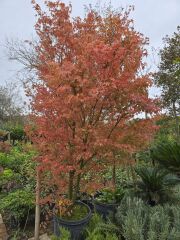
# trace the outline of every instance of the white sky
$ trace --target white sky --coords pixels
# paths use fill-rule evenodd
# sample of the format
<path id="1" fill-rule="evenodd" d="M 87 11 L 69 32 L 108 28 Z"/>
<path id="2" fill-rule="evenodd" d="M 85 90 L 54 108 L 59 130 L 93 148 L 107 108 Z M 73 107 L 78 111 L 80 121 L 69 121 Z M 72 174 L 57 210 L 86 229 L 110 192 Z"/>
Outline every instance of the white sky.
<path id="1" fill-rule="evenodd" d="M 158 49 L 162 47 L 162 39 L 166 34 L 171 35 L 176 31 L 178 25 L 180 25 L 180 0 L 116 0 L 112 0 L 112 5 L 117 8 L 118 7 L 125 7 L 129 5 L 135 5 L 135 10 L 132 15 L 135 22 L 135 28 L 146 36 L 150 38 L 150 48 L 152 47 Z M 0 84 L 3 84 L 8 81 L 16 81 L 16 73 L 19 65 L 8 61 L 3 45 L 6 38 L 15 38 L 26 39 L 31 38 L 32 35 L 35 35 L 33 28 L 35 21 L 35 13 L 29 0 L 0 0 Z M 94 4 L 98 1 L 92 0 L 73 0 L 71 1 L 73 8 L 73 15 L 75 16 L 79 15 L 83 16 L 84 10 L 84 5 L 90 4 Z M 149 67 L 154 68 L 154 62 L 152 56 L 149 56 L 148 61 Z M 43 4 L 43 0 L 38 0 L 37 3 Z M 107 1 L 104 0 L 99 1 L 103 4 Z M 155 94 L 155 89 L 153 89 L 151 94 Z M 70 1 L 64 0 L 65 4 Z"/>

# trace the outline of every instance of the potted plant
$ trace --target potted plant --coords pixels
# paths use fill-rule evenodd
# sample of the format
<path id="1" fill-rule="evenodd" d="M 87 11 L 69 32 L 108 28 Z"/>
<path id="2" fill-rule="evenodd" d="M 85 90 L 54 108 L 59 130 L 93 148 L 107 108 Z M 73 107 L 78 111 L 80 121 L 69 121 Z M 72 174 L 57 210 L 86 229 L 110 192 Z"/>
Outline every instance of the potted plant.
<path id="1" fill-rule="evenodd" d="M 56 213 L 54 216 L 54 234 L 61 237 L 61 229 L 64 228 L 70 231 L 71 237 L 72 240 L 80 240 L 82 237 L 82 233 L 84 229 L 88 223 L 92 215 L 91 210 L 86 204 L 80 201 L 77 201 L 73 202 L 64 197 L 60 197 L 62 198 L 57 202 Z"/>
<path id="2" fill-rule="evenodd" d="M 109 189 L 108 188 L 101 191 L 101 192 L 98 197 L 97 196 L 94 200 L 95 209 L 97 212 L 97 213 L 101 214 L 104 219 L 107 219 L 108 215 L 111 214 L 115 215 L 116 211 L 117 208 L 125 194 L 125 193 L 124 189 L 120 188 L 116 188 L 115 190 Z"/>
<path id="3" fill-rule="evenodd" d="M 50 172 L 51 176 L 50 182 L 58 188 L 59 194 L 67 194 L 67 200 L 71 201 L 71 208 L 75 206 L 78 194 L 91 184 L 96 188 L 96 182 L 94 178 L 87 182 L 84 176 L 90 172 L 99 173 L 104 165 L 98 161 L 99 156 L 104 162 L 103 156 L 108 154 L 106 150 L 114 146 L 119 147 L 116 140 L 122 135 L 119 131 L 136 115 L 144 111 L 154 113 L 157 109 L 154 100 L 148 98 L 147 91 L 151 81 L 148 76 L 139 76 L 145 53 L 143 46 L 147 40 L 130 27 L 129 13 L 112 11 L 103 16 L 91 8 L 83 19 L 71 17 L 71 5 L 67 6 L 62 2 L 45 1 L 48 11 L 43 11 L 39 5 L 33 0 L 33 5 L 37 13 L 38 18 L 35 27 L 38 38 L 37 42 L 30 45 L 36 51 L 35 64 L 30 63 L 29 67 L 34 69 L 37 74 L 39 81 L 27 87 L 27 94 L 31 99 L 31 105 L 32 109 L 29 124 L 26 128 L 27 132 L 40 155 L 37 159 L 39 169 L 44 173 Z M 125 144 L 121 144 L 122 148 L 127 148 Z"/>

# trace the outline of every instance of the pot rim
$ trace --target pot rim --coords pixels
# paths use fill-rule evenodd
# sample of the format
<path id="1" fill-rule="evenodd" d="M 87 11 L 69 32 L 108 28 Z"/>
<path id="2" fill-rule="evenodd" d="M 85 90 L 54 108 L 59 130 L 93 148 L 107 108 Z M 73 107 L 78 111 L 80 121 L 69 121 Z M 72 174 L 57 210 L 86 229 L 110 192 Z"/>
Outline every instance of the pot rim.
<path id="1" fill-rule="evenodd" d="M 120 204 L 118 203 L 107 203 L 99 201 L 96 199 L 95 201 L 94 199 L 94 204 L 96 204 L 104 206 L 117 206 Z"/>
<path id="2" fill-rule="evenodd" d="M 77 203 L 77 204 L 85 206 L 88 210 L 88 214 L 83 218 L 78 220 L 67 220 L 60 217 L 56 215 L 54 215 L 55 219 L 56 219 L 62 223 L 66 224 L 75 225 L 81 224 L 85 221 L 89 220 L 92 214 L 92 212 L 89 206 L 81 201 L 79 200 L 75 202 Z"/>

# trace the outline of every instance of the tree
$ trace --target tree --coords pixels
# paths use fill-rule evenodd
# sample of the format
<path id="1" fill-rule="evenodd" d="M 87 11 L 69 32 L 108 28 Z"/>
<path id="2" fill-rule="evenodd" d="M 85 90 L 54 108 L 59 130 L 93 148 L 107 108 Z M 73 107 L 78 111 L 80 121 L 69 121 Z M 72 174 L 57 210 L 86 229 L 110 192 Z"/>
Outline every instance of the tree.
<path id="1" fill-rule="evenodd" d="M 142 35 L 134 30 L 129 19 L 129 12 L 123 12 L 107 11 L 105 15 L 101 16 L 98 12 L 90 9 L 86 16 L 82 19 L 78 17 L 74 19 L 71 18 L 71 5 L 67 6 L 61 2 L 56 2 L 46 1 L 48 12 L 43 12 L 38 4 L 33 1 L 34 7 L 37 10 L 38 20 L 35 26 L 37 34 L 39 38 L 39 42 L 36 48 L 38 63 L 36 68 L 40 81 L 34 84 L 32 89 L 29 93 L 32 98 L 31 104 L 32 108 L 32 113 L 31 117 L 33 124 L 29 128 L 29 134 L 41 153 L 39 163 L 42 169 L 50 170 L 53 180 L 59 188 L 60 192 L 68 194 L 69 199 L 75 200 L 79 191 L 85 185 L 81 183 L 85 174 L 90 171 L 97 171 L 102 167 L 96 159 L 107 153 L 104 149 L 109 149 L 117 143 L 118 127 L 123 126 L 131 120 L 138 114 L 144 112 L 151 114 L 157 111 L 155 100 L 148 98 L 148 87 L 152 84 L 148 75 L 140 75 L 140 70 L 144 68 L 143 57 L 147 55 L 143 46 L 148 42 Z"/>
<path id="2" fill-rule="evenodd" d="M 116 188 L 116 170 L 119 165 L 132 165 L 135 163 L 134 154 L 141 150 L 143 150 L 149 147 L 151 141 L 159 128 L 155 123 L 154 125 L 155 119 L 156 118 L 140 119 L 137 118 L 119 125 L 116 130 L 116 132 L 113 137 L 113 144 L 106 149 L 104 150 L 108 153 L 107 154 L 106 164 L 112 166 L 112 179 L 114 188 Z"/>
<path id="3" fill-rule="evenodd" d="M 163 106 L 168 110 L 170 115 L 173 116 L 176 122 L 176 134 L 178 139 L 180 136 L 180 117 L 179 119 L 180 111 L 180 65 L 179 61 L 180 53 L 180 27 L 178 27 L 176 32 L 172 37 L 166 36 L 164 39 L 164 44 L 165 44 L 164 48 L 160 51 L 160 55 L 161 59 L 158 72 L 155 75 L 155 84 L 162 89 L 162 93 L 161 95 L 163 103 Z"/>
<path id="4" fill-rule="evenodd" d="M 0 86 L 0 120 L 1 124 L 5 123 L 10 120 L 15 119 L 17 120 L 21 113 L 21 108 L 18 103 L 17 100 L 19 97 L 19 96 L 16 90 L 16 86 L 13 84 L 8 84 L 5 86 Z"/>

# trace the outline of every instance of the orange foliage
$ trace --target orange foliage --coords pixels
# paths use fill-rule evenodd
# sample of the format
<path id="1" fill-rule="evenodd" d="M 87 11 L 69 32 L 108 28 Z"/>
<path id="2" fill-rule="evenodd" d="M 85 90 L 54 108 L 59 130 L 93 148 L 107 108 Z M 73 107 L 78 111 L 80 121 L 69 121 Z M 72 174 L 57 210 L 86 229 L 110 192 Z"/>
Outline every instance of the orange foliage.
<path id="1" fill-rule="evenodd" d="M 96 159 L 112 151 L 113 148 L 131 149 L 132 151 L 141 147 L 154 131 L 153 120 L 131 121 L 136 115 L 145 112 L 151 115 L 157 111 L 155 100 L 148 98 L 148 87 L 152 85 L 149 75 L 139 75 L 145 65 L 142 60 L 147 53 L 143 46 L 148 42 L 143 36 L 132 28 L 128 12 L 114 13 L 113 11 L 103 17 L 91 9 L 84 18 L 71 18 L 71 5 L 67 6 L 59 1 L 55 2 L 47 1 L 48 12 L 43 12 L 40 7 L 33 1 L 34 7 L 37 12 L 38 19 L 35 28 L 40 41 L 36 48 L 38 59 L 37 73 L 40 81 L 34 85 L 31 94 L 32 118 L 35 128 L 30 127 L 29 132 L 33 141 L 37 146 L 41 153 L 39 160 L 42 168 L 50 169 L 53 175 L 57 185 L 61 186 L 62 192 L 67 192 L 67 185 L 69 181 L 69 176 L 71 172 L 75 190 L 78 178 L 82 179 L 85 173 L 89 171 L 98 171 L 101 167 Z"/>

